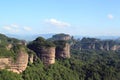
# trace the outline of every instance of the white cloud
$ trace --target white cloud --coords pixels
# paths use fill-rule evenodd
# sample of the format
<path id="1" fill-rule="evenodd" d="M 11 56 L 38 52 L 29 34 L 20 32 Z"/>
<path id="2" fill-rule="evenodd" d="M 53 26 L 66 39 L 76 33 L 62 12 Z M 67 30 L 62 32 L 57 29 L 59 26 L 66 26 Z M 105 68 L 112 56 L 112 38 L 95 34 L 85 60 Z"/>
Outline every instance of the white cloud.
<path id="1" fill-rule="evenodd" d="M 18 28 L 20 26 L 16 24 L 11 24 L 11 27 Z"/>
<path id="2" fill-rule="evenodd" d="M 11 32 L 19 32 L 19 29 L 15 28 L 13 27 L 15 26 L 5 26 L 3 27 L 6 31 Z"/>
<path id="3" fill-rule="evenodd" d="M 30 27 L 24 26 L 20 26 L 16 24 L 10 24 L 12 25 L 3 26 L 3 28 L 6 32 L 15 33 L 22 33 L 27 31 L 31 31 L 32 29 Z"/>
<path id="4" fill-rule="evenodd" d="M 7 30 L 11 30 L 11 27 L 9 26 L 4 26 L 3 28 Z"/>
<path id="5" fill-rule="evenodd" d="M 26 26 L 22 28 L 26 31 L 30 31 L 33 30 L 29 27 Z"/>
<path id="6" fill-rule="evenodd" d="M 109 14 L 107 15 L 108 19 L 113 19 L 115 17 L 111 14 Z"/>
<path id="7" fill-rule="evenodd" d="M 65 27 L 72 26 L 68 23 L 57 20 L 53 18 L 51 19 L 49 19 L 45 20 L 46 23 L 52 25 L 52 26 L 61 27 Z"/>

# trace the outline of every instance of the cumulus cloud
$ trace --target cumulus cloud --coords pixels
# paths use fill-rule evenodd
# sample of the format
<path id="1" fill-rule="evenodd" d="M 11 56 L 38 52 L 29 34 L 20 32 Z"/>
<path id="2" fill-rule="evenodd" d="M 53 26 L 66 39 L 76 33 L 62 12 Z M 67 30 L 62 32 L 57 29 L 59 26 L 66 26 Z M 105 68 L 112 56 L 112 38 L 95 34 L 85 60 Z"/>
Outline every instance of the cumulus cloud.
<path id="1" fill-rule="evenodd" d="M 31 31 L 32 29 L 30 27 L 17 25 L 18 24 L 10 24 L 12 25 L 3 26 L 3 29 L 8 32 L 13 33 L 21 33 L 25 31 Z"/>
<path id="2" fill-rule="evenodd" d="M 3 28 L 7 30 L 11 30 L 12 28 L 9 26 L 4 26 Z"/>
<path id="3" fill-rule="evenodd" d="M 107 15 L 108 19 L 113 19 L 115 17 L 111 14 L 109 14 Z"/>
<path id="4" fill-rule="evenodd" d="M 7 31 L 12 32 L 19 32 L 19 31 L 18 27 L 10 25 L 2 27 Z"/>
<path id="5" fill-rule="evenodd" d="M 20 26 L 16 24 L 11 24 L 11 27 L 18 28 Z"/>
<path id="6" fill-rule="evenodd" d="M 53 18 L 51 19 L 49 19 L 45 20 L 46 23 L 53 26 L 60 27 L 66 27 L 71 26 L 69 23 L 60 21 Z"/>
<path id="7" fill-rule="evenodd" d="M 26 26 L 22 28 L 26 31 L 31 31 L 32 29 L 30 27 Z"/>

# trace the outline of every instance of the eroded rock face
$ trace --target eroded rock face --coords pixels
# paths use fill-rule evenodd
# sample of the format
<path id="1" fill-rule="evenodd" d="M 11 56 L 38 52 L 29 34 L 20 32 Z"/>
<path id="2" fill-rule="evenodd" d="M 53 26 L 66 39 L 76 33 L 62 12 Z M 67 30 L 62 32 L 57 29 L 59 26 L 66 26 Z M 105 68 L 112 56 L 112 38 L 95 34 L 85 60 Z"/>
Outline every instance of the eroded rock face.
<path id="1" fill-rule="evenodd" d="M 0 58 L 0 69 L 4 69 L 10 66 L 11 64 L 11 58 Z"/>
<path id="2" fill-rule="evenodd" d="M 65 43 L 65 47 L 64 45 L 63 49 L 57 49 L 56 47 L 56 58 L 70 58 L 70 45 L 67 43 Z"/>
<path id="3" fill-rule="evenodd" d="M 29 60 L 32 64 L 33 63 L 34 57 L 33 53 L 32 55 L 31 53 L 29 56 Z"/>
<path id="4" fill-rule="evenodd" d="M 17 67 L 18 65 L 18 70 L 20 73 L 24 71 L 26 69 L 28 62 L 28 54 L 22 51 L 20 51 L 20 54 L 19 52 L 18 56 L 16 63 Z"/>
<path id="5" fill-rule="evenodd" d="M 8 44 L 6 47 L 7 50 L 9 50 L 14 46 L 12 44 Z"/>
<path id="6" fill-rule="evenodd" d="M 55 47 L 49 47 L 47 48 L 42 48 L 41 51 L 40 56 L 39 56 L 41 60 L 42 60 L 45 65 L 54 64 L 55 62 Z"/>
<path id="7" fill-rule="evenodd" d="M 28 54 L 23 51 L 20 51 L 18 54 L 17 60 L 15 62 L 10 58 L 0 58 L 0 69 L 6 69 L 10 71 L 18 73 L 18 74 L 22 72 L 26 69 L 28 62 Z"/>
<path id="8" fill-rule="evenodd" d="M 120 50 L 120 44 L 112 40 L 107 40 L 103 41 L 99 40 L 93 40 L 89 39 L 85 40 L 86 39 L 79 41 L 75 44 L 73 45 L 72 46 L 73 49 L 82 50 L 97 50 L 110 51 L 116 51 Z"/>
<path id="9" fill-rule="evenodd" d="M 114 51 L 119 50 L 120 50 L 120 45 L 115 45 L 111 47 L 110 50 Z"/>

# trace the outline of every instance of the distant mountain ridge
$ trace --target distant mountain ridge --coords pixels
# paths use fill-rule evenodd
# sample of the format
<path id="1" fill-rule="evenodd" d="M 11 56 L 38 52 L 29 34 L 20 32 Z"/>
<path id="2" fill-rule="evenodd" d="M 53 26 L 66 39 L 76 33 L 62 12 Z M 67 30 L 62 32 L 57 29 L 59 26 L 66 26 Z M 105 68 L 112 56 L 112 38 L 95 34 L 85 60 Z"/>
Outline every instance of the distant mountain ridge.
<path id="1" fill-rule="evenodd" d="M 13 34 L 6 34 L 7 36 L 15 38 L 22 40 L 31 41 L 40 36 L 45 38 L 46 39 L 50 38 L 57 33 L 51 33 L 49 34 L 33 34 L 27 35 Z M 88 37 L 97 38 L 102 40 L 111 39 L 109 40 L 114 40 L 119 39 L 119 36 L 90 36 L 76 35 L 71 35 L 76 39 L 82 39 L 84 37 Z"/>
<path id="2" fill-rule="evenodd" d="M 49 37 L 53 37 L 51 36 L 55 34 L 36 34 L 26 35 L 14 34 L 6 34 L 7 36 L 16 38 L 22 40 L 31 41 L 35 39 L 40 36 L 45 38 L 46 39 L 51 38 Z"/>

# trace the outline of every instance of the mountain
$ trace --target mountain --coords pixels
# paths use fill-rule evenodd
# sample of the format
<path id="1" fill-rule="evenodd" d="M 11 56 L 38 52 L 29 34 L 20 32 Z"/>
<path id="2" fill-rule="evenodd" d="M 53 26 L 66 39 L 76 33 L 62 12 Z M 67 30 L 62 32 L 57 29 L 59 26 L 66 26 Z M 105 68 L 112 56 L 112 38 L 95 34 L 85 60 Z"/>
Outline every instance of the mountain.
<path id="1" fill-rule="evenodd" d="M 16 38 L 22 40 L 31 41 L 35 39 L 40 36 L 46 39 L 51 38 L 49 37 L 53 37 L 51 36 L 55 34 L 36 34 L 26 35 L 14 34 L 6 34 L 7 36 Z"/>
<path id="2" fill-rule="evenodd" d="M 20 40 L 15 38 L 11 38 L 5 35 L 1 34 L 0 35 L 0 69 L 6 69 L 6 70 L 14 72 L 19 73 L 23 72 L 27 67 L 28 61 L 29 63 L 28 58 L 31 56 L 28 56 L 34 53 L 26 47 L 26 43 L 27 45 L 26 41 Z"/>
<path id="3" fill-rule="evenodd" d="M 26 33 L 26 35 L 16 34 L 6 34 L 7 36 L 16 38 L 22 40 L 31 41 L 40 36 L 46 39 L 51 38 L 54 34 L 55 36 L 55 33 L 51 33 L 49 34 L 31 34 L 27 35 Z M 76 35 L 71 35 L 76 39 L 82 39 L 84 37 L 88 37 L 97 38 L 103 40 L 114 40 L 120 37 L 118 36 L 90 36 Z M 60 34 L 62 34 L 61 32 Z M 27 36 L 27 37 L 26 38 L 26 36 Z"/>
<path id="4" fill-rule="evenodd" d="M 107 49 L 111 49 L 110 47 L 114 46 L 114 48 L 115 48 L 120 45 L 119 43 L 114 42 L 114 40 L 102 40 L 94 38 L 89 38 L 75 39 L 69 35 L 63 34 L 59 34 L 55 35 L 54 34 L 52 38 L 49 38 L 52 40 L 41 38 L 43 37 L 38 37 L 32 41 L 25 45 L 25 41 L 20 40 L 13 38 L 8 37 L 2 34 L 0 34 L 0 69 L 1 67 L 0 74 L 0 80 L 120 80 L 120 49 L 116 51 L 112 50 L 107 50 Z M 17 74 L 12 72 L 22 73 L 21 74 Z M 102 48 L 99 46 L 104 46 L 102 47 L 104 48 L 100 49 L 98 48 Z M 69 43 L 70 43 L 71 43 L 71 49 Z M 50 65 L 45 65 L 48 64 Z"/>
<path id="5" fill-rule="evenodd" d="M 77 39 L 82 39 L 84 37 L 97 38 L 103 40 L 114 40 L 120 37 L 118 36 L 86 36 L 78 35 L 74 35 L 74 38 Z"/>

